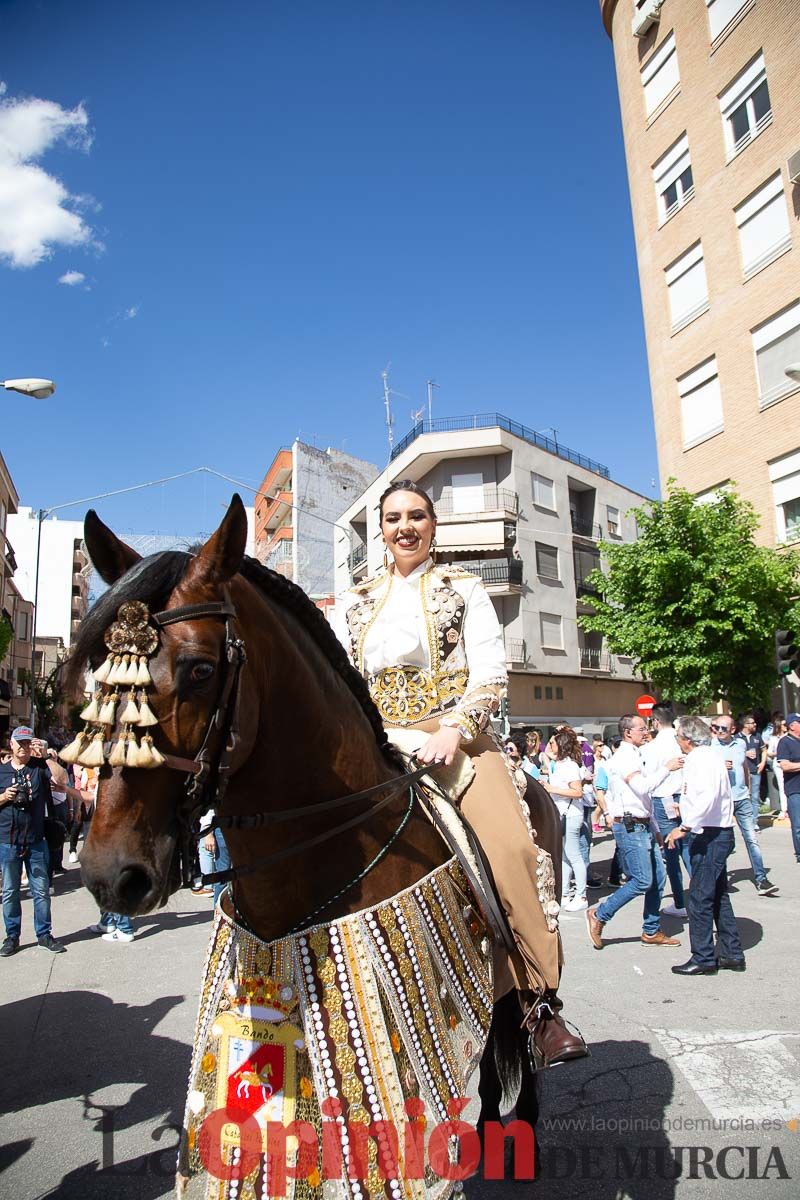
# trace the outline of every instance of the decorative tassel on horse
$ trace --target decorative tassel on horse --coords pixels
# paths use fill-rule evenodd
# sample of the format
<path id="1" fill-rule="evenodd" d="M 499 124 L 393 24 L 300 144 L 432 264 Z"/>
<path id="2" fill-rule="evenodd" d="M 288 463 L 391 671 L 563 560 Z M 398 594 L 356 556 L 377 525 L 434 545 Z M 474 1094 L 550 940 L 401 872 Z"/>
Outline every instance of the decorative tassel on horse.
<path id="1" fill-rule="evenodd" d="M 158 724 L 158 719 L 149 704 L 146 688 L 153 684 L 147 661 L 158 647 L 158 633 L 151 623 L 148 606 L 141 601 L 130 601 L 120 606 L 116 620 L 106 631 L 104 638 L 109 654 L 93 675 L 100 686 L 80 715 L 88 726 L 62 752 L 65 761 L 98 768 L 107 761 L 111 767 L 134 767 L 153 768 L 163 764 L 164 758 L 155 747 L 149 734 L 144 735 L 140 746 L 133 727 L 150 727 Z M 120 730 L 107 749 L 107 729 L 114 730 L 119 721 Z M 126 689 L 126 701 L 118 715 L 121 687 Z"/>

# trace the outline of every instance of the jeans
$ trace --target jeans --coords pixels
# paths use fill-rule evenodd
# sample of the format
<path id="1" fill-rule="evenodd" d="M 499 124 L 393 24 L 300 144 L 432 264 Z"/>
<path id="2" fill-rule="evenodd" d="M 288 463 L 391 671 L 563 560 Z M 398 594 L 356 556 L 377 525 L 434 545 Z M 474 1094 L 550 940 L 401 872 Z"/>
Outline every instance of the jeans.
<path id="1" fill-rule="evenodd" d="M 753 772 L 750 777 L 750 783 L 751 801 L 754 821 L 757 826 L 761 801 L 761 787 L 762 775 Z"/>
<path id="2" fill-rule="evenodd" d="M 713 929 L 716 925 L 719 957 L 735 960 L 743 958 L 744 954 L 728 892 L 726 862 L 734 847 L 734 836 L 732 828 L 706 828 L 701 834 L 689 836 L 692 877 L 688 900 L 689 928 L 692 962 L 703 967 L 716 965 Z"/>
<path id="3" fill-rule="evenodd" d="M 213 861 L 214 871 L 221 871 L 229 869 L 231 865 L 230 854 L 220 829 L 216 829 L 214 832 L 217 848 Z M 216 905 L 221 894 L 227 885 L 224 883 L 215 883 L 213 886 L 213 904 Z"/>
<path id="4" fill-rule="evenodd" d="M 129 916 L 122 914 L 105 911 L 101 911 L 100 916 L 100 923 L 104 925 L 109 926 L 123 933 L 132 934 L 133 930 L 132 924 Z"/>
<path id="5" fill-rule="evenodd" d="M 20 895 L 22 866 L 25 865 L 33 906 L 34 928 L 35 934 L 38 940 L 52 933 L 49 889 L 49 854 L 46 841 L 42 839 L 26 848 L 22 852 L 14 845 L 0 845 L 0 863 L 2 867 L 2 905 L 6 936 L 18 941 L 21 933 L 21 904 Z"/>
<path id="6" fill-rule="evenodd" d="M 582 856 L 588 875 L 590 864 L 590 852 L 593 841 L 592 818 L 593 807 L 584 806 L 583 811 L 583 818 L 579 835 Z"/>
<path id="7" fill-rule="evenodd" d="M 82 801 L 75 815 L 70 833 L 69 840 L 70 853 L 76 853 L 79 838 L 84 829 L 84 827 L 90 820 L 93 813 L 94 804 L 90 802 L 89 805 Z"/>
<path id="8" fill-rule="evenodd" d="M 793 793 L 786 796 L 794 850 L 797 862 L 800 862 L 800 793 Z"/>
<path id="9" fill-rule="evenodd" d="M 757 827 L 752 814 L 752 803 L 749 797 L 734 800 L 734 814 L 745 842 L 756 883 L 767 878 L 767 871 L 764 865 L 758 838 Z"/>
<path id="10" fill-rule="evenodd" d="M 640 895 L 644 895 L 643 923 L 642 928 L 644 934 L 653 935 L 660 930 L 660 907 L 666 876 L 664 861 L 649 825 L 637 822 L 630 834 L 621 822 L 614 822 L 612 828 L 625 871 L 630 877 L 617 891 L 603 900 L 597 908 L 595 917 L 602 922 L 607 922 L 625 905 Z"/>
<path id="11" fill-rule="evenodd" d="M 788 806 L 787 798 L 785 791 L 783 771 L 774 759 L 768 761 L 767 769 L 768 773 L 768 797 L 772 808 L 779 808 L 782 814 L 786 814 Z"/>
<path id="12" fill-rule="evenodd" d="M 563 806 L 559 799 L 558 807 L 562 815 L 566 812 L 566 831 L 563 839 L 562 856 L 562 899 L 566 898 L 571 880 L 574 872 L 576 898 L 585 897 L 586 889 L 587 872 L 580 841 L 580 833 L 583 822 L 583 805 L 580 799 Z"/>
<path id="13" fill-rule="evenodd" d="M 674 905 L 679 908 L 685 908 L 685 893 L 681 870 L 681 860 L 690 879 L 691 873 L 688 848 L 685 844 L 687 838 L 681 838 L 673 848 L 666 845 L 666 839 L 671 830 L 679 826 L 680 822 L 678 818 L 668 817 L 662 798 L 653 797 L 653 811 L 656 822 L 665 842 L 664 855 L 666 862 L 666 872 L 670 883 Z M 679 802 L 680 796 L 672 797 L 675 803 Z"/>

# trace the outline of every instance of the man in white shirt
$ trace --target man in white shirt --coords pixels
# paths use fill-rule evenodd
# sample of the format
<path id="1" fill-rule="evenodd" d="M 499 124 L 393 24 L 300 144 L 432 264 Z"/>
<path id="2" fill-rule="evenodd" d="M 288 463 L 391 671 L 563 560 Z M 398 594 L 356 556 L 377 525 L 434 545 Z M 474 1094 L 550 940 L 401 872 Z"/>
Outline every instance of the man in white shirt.
<path id="1" fill-rule="evenodd" d="M 618 910 L 638 896 L 645 896 L 641 941 L 648 945 L 679 946 L 680 942 L 664 933 L 660 925 L 660 906 L 666 874 L 661 852 L 662 838 L 653 816 L 651 794 L 652 788 L 664 780 L 669 772 L 681 768 L 681 759 L 676 757 L 653 772 L 649 772 L 642 761 L 640 749 L 646 734 L 646 723 L 637 715 L 626 715 L 618 722 L 622 742 L 607 765 L 610 786 L 606 795 L 607 810 L 612 819 L 612 829 L 628 879 L 617 891 L 587 911 L 588 934 L 595 948 L 603 949 L 602 935 L 604 926 Z"/>
<path id="2" fill-rule="evenodd" d="M 733 802 L 728 772 L 725 761 L 711 745 L 711 735 L 707 724 L 698 716 L 682 716 L 676 723 L 677 740 L 685 756 L 683 791 L 680 804 L 681 824 L 669 834 L 668 843 L 672 845 L 688 836 L 692 874 L 688 902 L 691 957 L 686 963 L 672 967 L 673 973 L 690 976 L 716 974 L 718 969 L 745 971 L 745 958 L 728 892 L 726 862 L 734 847 Z M 717 929 L 718 957 L 714 955 L 714 925 Z"/>
<path id="3" fill-rule="evenodd" d="M 648 769 L 654 772 L 671 760 L 681 756 L 673 727 L 674 713 L 665 705 L 656 705 L 653 709 L 651 715 L 656 731 L 653 741 L 643 749 L 642 756 Z M 653 814 L 662 836 L 665 840 L 671 831 L 679 825 L 678 806 L 682 785 L 682 771 L 671 771 L 652 790 Z M 676 847 L 665 847 L 666 871 L 672 891 L 673 904 L 662 909 L 663 914 L 685 919 L 687 914 L 681 866 L 681 860 L 690 879 L 690 867 L 688 849 L 684 842 L 680 842 Z"/>

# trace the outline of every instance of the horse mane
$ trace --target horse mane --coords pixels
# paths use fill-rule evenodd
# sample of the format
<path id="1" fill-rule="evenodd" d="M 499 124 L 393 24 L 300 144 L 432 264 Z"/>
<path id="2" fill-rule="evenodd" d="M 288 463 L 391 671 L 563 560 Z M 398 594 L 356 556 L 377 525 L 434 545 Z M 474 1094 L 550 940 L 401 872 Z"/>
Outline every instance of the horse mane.
<path id="1" fill-rule="evenodd" d="M 163 551 L 140 560 L 100 597 L 83 620 L 65 668 L 64 684 L 67 694 L 79 692 L 84 670 L 88 667 L 98 667 L 107 654 L 103 633 L 116 618 L 119 606 L 127 601 L 140 600 L 147 604 L 151 611 L 157 611 L 165 606 L 171 593 L 181 581 L 193 555 L 183 551 Z M 298 622 L 332 668 L 350 690 L 369 722 L 379 746 L 393 765 L 403 767 L 403 762 L 388 740 L 379 713 L 372 700 L 366 682 L 352 665 L 345 650 L 323 614 L 300 587 L 287 578 L 269 569 L 250 556 L 245 556 L 238 572 L 243 578 Z"/>

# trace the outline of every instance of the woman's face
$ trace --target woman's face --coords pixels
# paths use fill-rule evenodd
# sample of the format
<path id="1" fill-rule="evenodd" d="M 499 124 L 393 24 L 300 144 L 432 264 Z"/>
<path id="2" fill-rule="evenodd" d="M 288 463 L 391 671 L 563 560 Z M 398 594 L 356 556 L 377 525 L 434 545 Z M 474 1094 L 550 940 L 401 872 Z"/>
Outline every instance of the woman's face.
<path id="1" fill-rule="evenodd" d="M 401 574 L 408 574 L 427 559 L 436 528 L 436 520 L 431 515 L 423 498 L 411 491 L 397 491 L 389 495 L 384 504 L 381 529 L 387 548 Z"/>

